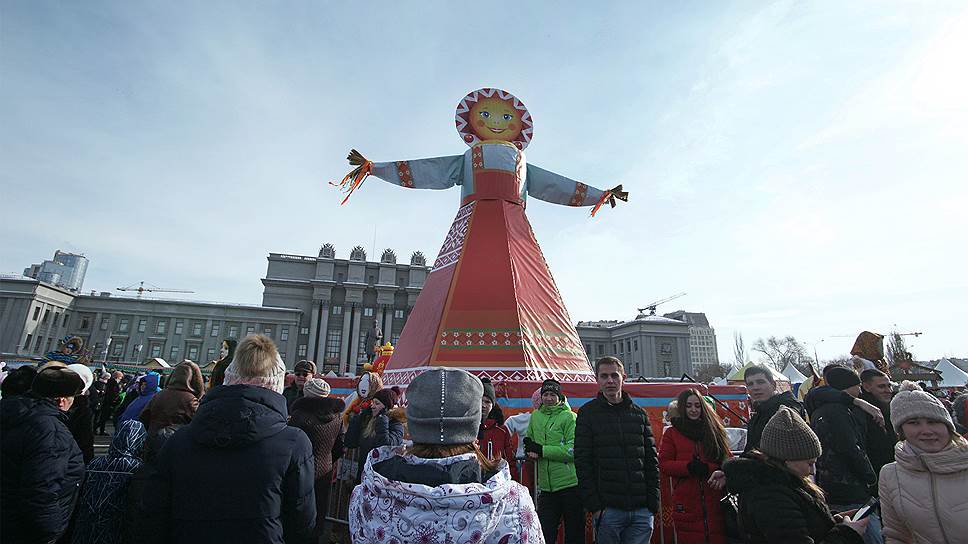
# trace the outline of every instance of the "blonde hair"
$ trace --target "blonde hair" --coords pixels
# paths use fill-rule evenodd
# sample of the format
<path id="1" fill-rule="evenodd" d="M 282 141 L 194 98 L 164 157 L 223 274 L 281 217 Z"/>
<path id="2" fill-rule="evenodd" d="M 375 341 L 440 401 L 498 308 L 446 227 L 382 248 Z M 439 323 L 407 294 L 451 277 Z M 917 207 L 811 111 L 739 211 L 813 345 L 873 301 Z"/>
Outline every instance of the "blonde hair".
<path id="1" fill-rule="evenodd" d="M 270 338 L 262 335 L 254 335 L 246 337 L 238 346 L 232 361 L 226 369 L 224 385 L 252 385 L 269 389 L 281 394 L 283 392 L 286 369 L 277 350 L 275 345 Z"/>
<path id="2" fill-rule="evenodd" d="M 280 357 L 274 342 L 265 335 L 251 335 L 242 340 L 237 347 L 233 359 L 236 372 L 243 378 L 259 377 L 272 375 Z"/>

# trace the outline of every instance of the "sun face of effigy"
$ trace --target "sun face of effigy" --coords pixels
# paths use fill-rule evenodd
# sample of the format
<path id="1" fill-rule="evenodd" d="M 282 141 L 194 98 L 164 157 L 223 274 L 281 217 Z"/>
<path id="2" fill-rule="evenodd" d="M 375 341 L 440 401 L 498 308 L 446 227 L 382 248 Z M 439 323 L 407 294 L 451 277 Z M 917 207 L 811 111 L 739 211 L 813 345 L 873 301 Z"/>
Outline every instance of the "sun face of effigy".
<path id="1" fill-rule="evenodd" d="M 513 141 L 519 136 L 522 129 L 520 114 L 509 104 L 505 101 L 497 98 L 484 98 L 472 106 L 470 113 L 470 124 L 476 135 L 483 141 Z"/>
<path id="2" fill-rule="evenodd" d="M 524 150 L 529 144 L 533 134 L 533 122 L 525 105 L 512 94 L 500 89 L 492 88 L 482 88 L 469 93 L 458 103 L 455 116 L 456 128 L 463 141 L 471 147 L 483 142 L 490 143 L 509 143 L 519 150 Z"/>

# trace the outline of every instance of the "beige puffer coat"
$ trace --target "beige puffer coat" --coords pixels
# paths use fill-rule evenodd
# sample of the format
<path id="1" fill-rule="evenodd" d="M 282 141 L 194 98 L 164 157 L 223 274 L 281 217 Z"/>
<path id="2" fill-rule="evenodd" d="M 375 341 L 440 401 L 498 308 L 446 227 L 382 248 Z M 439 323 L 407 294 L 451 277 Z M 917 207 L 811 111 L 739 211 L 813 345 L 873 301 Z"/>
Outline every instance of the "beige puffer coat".
<path id="1" fill-rule="evenodd" d="M 966 541 L 968 533 L 968 445 L 960 441 L 937 453 L 918 453 L 906 442 L 900 442 L 895 448 L 896 462 L 885 465 L 880 472 L 879 491 L 882 513 L 883 533 L 886 544 L 954 544 Z"/>

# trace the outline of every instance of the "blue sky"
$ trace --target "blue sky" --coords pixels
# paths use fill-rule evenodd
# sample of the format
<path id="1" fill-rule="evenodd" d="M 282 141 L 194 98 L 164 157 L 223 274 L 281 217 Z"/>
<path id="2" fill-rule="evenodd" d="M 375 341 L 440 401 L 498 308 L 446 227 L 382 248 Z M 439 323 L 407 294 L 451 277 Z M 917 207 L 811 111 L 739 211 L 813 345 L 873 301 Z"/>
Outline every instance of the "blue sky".
<path id="1" fill-rule="evenodd" d="M 454 105 L 466 92 L 486 85 L 508 89 L 526 102 L 536 124 L 528 161 L 604 189 L 623 182 L 632 202 L 589 219 L 586 211 L 531 201 L 529 216 L 573 319 L 632 319 L 637 306 L 684 290 L 688 295 L 659 310 L 705 311 L 717 330 L 722 360 L 730 360 L 733 331 L 747 338 L 793 334 L 826 359 L 845 353 L 859 330 L 925 332 L 911 344 L 917 357 L 968 356 L 968 259 L 965 255 L 968 154 L 968 77 L 963 65 L 968 46 L 968 10 L 962 2 L 754 2 L 502 3 L 458 5 L 454 2 L 2 2 L 0 8 L 0 192 L 2 199 L 0 271 L 18 272 L 61 248 L 85 253 L 92 259 L 85 289 L 109 290 L 139 281 L 194 290 L 197 299 L 259 303 L 268 252 L 313 254 L 327 241 L 345 258 L 353 246 L 394 248 L 402 260 L 418 249 L 433 259 L 458 206 L 458 191 L 408 191 L 371 179 L 344 207 L 328 182 L 346 173 L 345 154 L 351 146 L 377 161 L 463 153 L 465 148 L 453 128 Z"/>

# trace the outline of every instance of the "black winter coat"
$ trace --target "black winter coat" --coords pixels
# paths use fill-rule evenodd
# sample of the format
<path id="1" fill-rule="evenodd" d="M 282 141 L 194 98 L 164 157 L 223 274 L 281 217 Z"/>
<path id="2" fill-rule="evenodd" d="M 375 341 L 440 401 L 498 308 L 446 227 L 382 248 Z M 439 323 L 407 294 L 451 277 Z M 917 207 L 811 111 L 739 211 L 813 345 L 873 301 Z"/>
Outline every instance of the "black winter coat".
<path id="1" fill-rule="evenodd" d="M 82 453 L 85 465 L 94 459 L 94 442 L 93 423 L 94 415 L 91 411 L 87 396 L 76 396 L 73 404 L 67 413 L 67 424 L 68 428 L 78 445 Z"/>
<path id="2" fill-rule="evenodd" d="M 646 507 L 653 513 L 658 512 L 659 478 L 657 451 L 654 438 L 646 412 L 634 404 L 628 393 L 623 392 L 622 402 L 616 405 L 609 404 L 602 393 L 579 409 L 576 424 L 574 454 L 580 492 L 585 509 L 593 512 L 608 507 L 625 510 L 632 510 Z"/>
<path id="3" fill-rule="evenodd" d="M 120 383 L 112 377 L 106 382 L 104 394 L 101 403 L 101 410 L 99 419 L 106 419 L 111 414 L 112 414 L 118 403 L 121 390 Z"/>
<path id="4" fill-rule="evenodd" d="M 782 469 L 776 468 L 749 454 L 745 454 L 741 457 L 728 460 L 723 465 L 727 480 L 727 492 L 737 494 L 739 498 L 739 522 L 747 544 L 863 544 L 863 538 L 847 526 L 836 524 L 825 502 L 812 496 L 796 476 Z"/>
<path id="5" fill-rule="evenodd" d="M 106 383 L 96 380 L 88 390 L 88 404 L 91 412 L 96 416 L 99 412 L 104 399 L 106 388 Z"/>
<path id="6" fill-rule="evenodd" d="M 841 505 L 861 504 L 877 494 L 873 487 L 878 479 L 866 454 L 866 414 L 852 405 L 847 405 L 835 394 L 841 392 L 831 388 L 829 395 L 823 394 L 818 396 L 813 404 L 814 408 L 811 418 L 811 425 L 820 440 L 823 452 L 817 461 L 816 483 L 826 492 L 828 504 Z"/>
<path id="7" fill-rule="evenodd" d="M 302 430 L 287 425 L 287 410 L 284 397 L 272 391 L 252 385 L 223 385 L 212 390 L 203 397 L 195 417 L 190 424 L 181 428 L 165 443 L 156 461 L 157 471 L 149 481 L 145 504 L 153 514 L 145 523 L 152 526 L 145 532 L 158 542 L 173 543 L 217 542 L 282 544 L 286 538 L 296 541 L 309 537 L 315 525 L 314 466 L 311 442 Z"/>
<path id="8" fill-rule="evenodd" d="M 885 425 L 883 429 L 869 416 L 864 414 L 867 418 L 867 437 L 866 452 L 875 474 L 879 475 L 881 468 L 886 465 L 895 461 L 895 447 L 899 439 L 891 422 L 890 405 L 881 403 L 877 398 L 865 391 L 860 394 L 860 398 L 880 408 L 885 420 Z"/>
<path id="9" fill-rule="evenodd" d="M 287 403 L 287 407 L 291 409 L 294 403 L 299 399 L 304 397 L 303 390 L 299 388 L 296 384 L 292 384 L 284 389 L 282 394 L 285 398 Z"/>
<path id="10" fill-rule="evenodd" d="M 366 430 L 372 417 L 372 412 L 370 408 L 363 409 L 359 414 L 355 414 L 350 418 L 344 440 L 345 448 L 357 448 L 358 463 L 356 481 L 360 481 L 368 453 L 375 448 L 382 446 L 397 446 L 402 444 L 405 433 L 404 421 L 405 413 L 403 409 L 398 407 L 388 411 L 384 410 L 376 416 L 376 420 L 372 427 L 372 434 L 367 434 Z"/>
<path id="11" fill-rule="evenodd" d="M 795 411 L 806 421 L 807 415 L 802 404 L 794 398 L 791 392 L 787 391 L 776 395 L 760 403 L 755 406 L 755 411 L 749 421 L 747 428 L 747 441 L 743 452 L 748 452 L 753 449 L 758 449 L 760 442 L 763 430 L 770 419 L 774 416 L 781 406 L 785 406 L 789 407 Z"/>
<path id="12" fill-rule="evenodd" d="M 67 529 L 85 469 L 81 452 L 65 423 L 67 417 L 51 400 L 25 395 L 5 398 L 0 401 L 0 500 L 0 541 L 7 543 L 44 543 L 54 541 Z"/>

